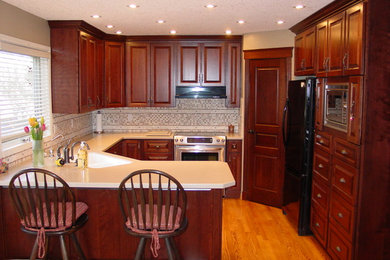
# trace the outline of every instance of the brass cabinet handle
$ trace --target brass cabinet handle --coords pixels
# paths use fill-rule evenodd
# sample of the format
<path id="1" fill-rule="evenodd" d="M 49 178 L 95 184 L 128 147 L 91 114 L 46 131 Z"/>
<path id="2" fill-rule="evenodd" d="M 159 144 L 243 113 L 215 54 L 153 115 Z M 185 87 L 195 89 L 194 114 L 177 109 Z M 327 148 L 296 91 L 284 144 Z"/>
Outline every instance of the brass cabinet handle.
<path id="1" fill-rule="evenodd" d="M 159 149 L 160 147 L 160 145 L 155 145 L 155 148 Z"/>
<path id="2" fill-rule="evenodd" d="M 338 246 L 336 246 L 336 250 L 339 252 L 341 252 L 342 251 L 340 247 Z"/>
<path id="3" fill-rule="evenodd" d="M 315 224 L 316 227 L 320 227 L 320 225 L 317 221 Z"/>
<path id="4" fill-rule="evenodd" d="M 317 198 L 322 198 L 322 196 L 319 192 L 317 195 Z"/>
<path id="5" fill-rule="evenodd" d="M 340 178 L 339 181 L 341 183 L 346 183 L 346 180 L 344 178 Z"/>
<path id="6" fill-rule="evenodd" d="M 341 154 L 346 155 L 349 153 L 344 149 L 342 149 L 341 152 Z"/>
<path id="7" fill-rule="evenodd" d="M 337 215 L 339 218 L 343 218 L 343 214 L 339 212 Z"/>
<path id="8" fill-rule="evenodd" d="M 319 143 L 321 144 L 325 144 L 324 143 L 323 139 L 319 139 Z"/>
<path id="9" fill-rule="evenodd" d="M 324 58 L 323 62 L 322 66 L 323 64 L 323 69 L 326 71 L 327 58 Z"/>
<path id="10" fill-rule="evenodd" d="M 342 61 L 343 67 L 343 69 L 347 69 L 347 61 L 348 53 L 345 53 Z"/>
<path id="11" fill-rule="evenodd" d="M 324 168 L 323 164 L 320 163 L 318 166 L 318 168 L 322 169 L 323 168 Z"/>

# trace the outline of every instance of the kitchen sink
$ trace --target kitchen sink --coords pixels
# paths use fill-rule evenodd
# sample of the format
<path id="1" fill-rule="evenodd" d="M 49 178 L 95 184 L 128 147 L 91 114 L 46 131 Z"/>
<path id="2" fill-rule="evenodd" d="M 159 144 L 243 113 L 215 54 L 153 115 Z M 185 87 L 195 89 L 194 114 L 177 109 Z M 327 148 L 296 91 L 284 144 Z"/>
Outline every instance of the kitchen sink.
<path id="1" fill-rule="evenodd" d="M 129 164 L 133 162 L 126 159 L 124 159 L 112 156 L 113 155 L 108 155 L 100 153 L 93 152 L 89 152 L 88 155 L 88 168 L 101 168 L 117 166 Z"/>

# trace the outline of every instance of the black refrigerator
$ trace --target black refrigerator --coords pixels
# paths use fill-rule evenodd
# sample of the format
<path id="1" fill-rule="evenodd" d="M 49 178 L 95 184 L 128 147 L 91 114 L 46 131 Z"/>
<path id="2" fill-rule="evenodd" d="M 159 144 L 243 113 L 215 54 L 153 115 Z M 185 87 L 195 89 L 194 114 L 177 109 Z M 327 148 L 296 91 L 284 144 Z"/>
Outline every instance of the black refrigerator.
<path id="1" fill-rule="evenodd" d="M 310 227 L 310 207 L 311 193 L 312 171 L 312 158 L 313 152 L 315 96 L 316 78 L 308 78 L 305 80 L 290 81 L 288 85 L 288 97 L 286 101 L 283 113 L 283 140 L 285 148 L 285 175 L 283 191 L 283 212 L 296 228 L 299 235 L 307 235 L 312 234 Z"/>

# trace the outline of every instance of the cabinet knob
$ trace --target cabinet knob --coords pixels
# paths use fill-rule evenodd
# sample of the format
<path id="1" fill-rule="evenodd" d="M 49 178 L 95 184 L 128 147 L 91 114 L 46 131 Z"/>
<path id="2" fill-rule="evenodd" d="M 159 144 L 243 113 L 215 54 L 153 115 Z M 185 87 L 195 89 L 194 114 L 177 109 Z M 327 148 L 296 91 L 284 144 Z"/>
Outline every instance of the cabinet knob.
<path id="1" fill-rule="evenodd" d="M 317 195 L 317 198 L 322 198 L 322 196 L 319 192 Z"/>
<path id="2" fill-rule="evenodd" d="M 323 139 L 319 139 L 318 141 L 320 144 L 324 144 L 324 143 Z"/>
<path id="3" fill-rule="evenodd" d="M 317 133 L 316 138 L 321 139 L 322 137 L 322 136 L 318 134 Z"/>
<path id="4" fill-rule="evenodd" d="M 319 165 L 318 163 L 318 168 L 322 169 L 323 167 L 324 169 L 324 165 L 320 163 Z"/>
<path id="5" fill-rule="evenodd" d="M 320 227 L 320 225 L 317 221 L 315 224 L 316 227 Z"/>
<path id="6" fill-rule="evenodd" d="M 237 149 L 237 144 L 232 144 L 232 148 L 235 149 Z"/>
<path id="7" fill-rule="evenodd" d="M 346 183 L 346 180 L 344 178 L 340 178 L 339 181 L 341 183 Z"/>
<path id="8" fill-rule="evenodd" d="M 340 247 L 338 246 L 336 246 L 336 250 L 339 252 L 341 252 L 342 251 Z"/>
<path id="9" fill-rule="evenodd" d="M 155 148 L 159 149 L 160 147 L 160 145 L 155 145 Z"/>
<path id="10" fill-rule="evenodd" d="M 336 215 L 340 218 L 343 218 L 343 214 L 340 212 Z"/>
<path id="11" fill-rule="evenodd" d="M 341 154 L 346 155 L 349 153 L 344 149 L 342 149 L 341 152 Z"/>

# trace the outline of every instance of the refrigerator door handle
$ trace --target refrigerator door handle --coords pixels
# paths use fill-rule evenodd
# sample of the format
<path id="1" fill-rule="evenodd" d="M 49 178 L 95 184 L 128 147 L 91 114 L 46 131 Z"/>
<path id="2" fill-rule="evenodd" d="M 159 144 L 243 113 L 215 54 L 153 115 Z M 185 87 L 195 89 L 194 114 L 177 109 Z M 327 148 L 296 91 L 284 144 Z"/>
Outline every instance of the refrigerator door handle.
<path id="1" fill-rule="evenodd" d="M 288 129 L 286 129 L 286 124 L 288 110 L 289 106 L 288 107 L 289 101 L 287 98 L 283 111 L 282 128 L 282 132 L 283 142 L 286 147 L 288 140 L 288 138 L 286 134 L 286 130 L 288 131 Z"/>

